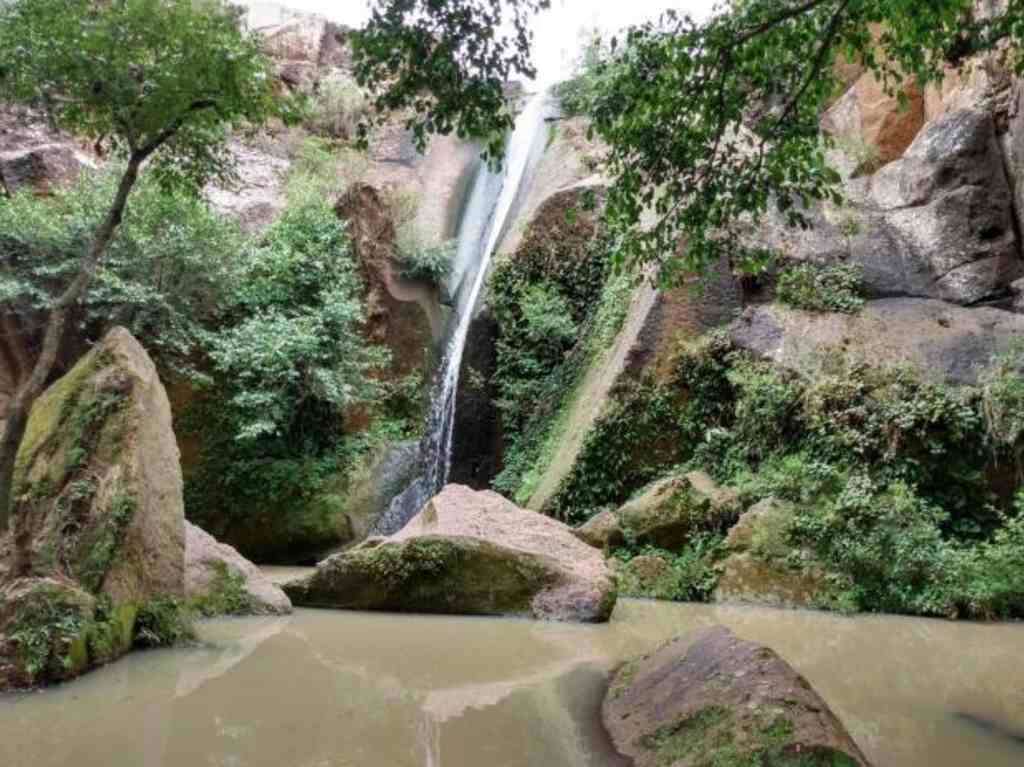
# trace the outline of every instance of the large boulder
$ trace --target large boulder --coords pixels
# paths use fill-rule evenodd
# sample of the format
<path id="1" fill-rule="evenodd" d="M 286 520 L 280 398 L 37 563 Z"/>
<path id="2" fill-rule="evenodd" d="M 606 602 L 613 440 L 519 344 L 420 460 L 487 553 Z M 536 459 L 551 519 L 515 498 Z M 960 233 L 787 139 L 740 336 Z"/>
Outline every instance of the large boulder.
<path id="1" fill-rule="evenodd" d="M 848 361 L 879 366 L 909 365 L 926 379 L 958 385 L 975 384 L 994 356 L 1007 350 L 1024 331 L 1024 319 L 1020 315 L 994 308 L 965 308 L 934 300 L 895 298 L 870 301 L 856 314 L 826 314 L 806 312 L 775 304 L 750 307 L 730 328 L 730 337 L 736 346 L 786 369 L 801 370 L 830 351 L 841 351 Z"/>
<path id="2" fill-rule="evenodd" d="M 72 370 L 48 389 L 35 403 L 18 456 L 14 478 L 14 516 L 19 575 L 58 576 L 81 583 L 92 593 L 105 595 L 115 602 L 142 601 L 156 596 L 181 597 L 184 592 L 184 520 L 181 471 L 167 395 L 148 354 L 125 328 L 113 328 Z"/>
<path id="3" fill-rule="evenodd" d="M 138 608 L 154 600 L 177 600 L 183 597 L 185 536 L 181 476 L 167 395 L 146 352 L 124 328 L 115 328 L 34 404 L 18 456 L 14 478 L 13 564 L 0 591 L 0 686 L 56 681 L 116 658 L 131 647 Z"/>
<path id="4" fill-rule="evenodd" d="M 739 516 L 740 510 L 738 495 L 733 489 L 719 487 L 705 472 L 693 471 L 681 476 L 671 476 L 655 483 L 638 496 L 617 509 L 605 510 L 574 531 L 578 538 L 592 546 L 608 549 L 623 545 L 627 542 L 652 545 L 671 550 L 683 547 L 694 533 L 716 529 L 726 530 Z"/>
<path id="5" fill-rule="evenodd" d="M 771 249 L 783 260 L 822 264 L 851 263 L 862 267 L 866 292 L 873 297 L 906 296 L 936 298 L 964 305 L 1002 296 L 1012 282 L 1022 274 L 1022 262 L 1013 221 L 1011 189 L 991 114 L 976 110 L 956 110 L 926 125 L 900 160 L 889 163 L 873 175 L 847 181 L 843 190 L 847 199 L 843 205 L 822 204 L 806 211 L 812 225 L 808 230 L 787 228 L 778 216 L 769 216 L 751 235 L 751 244 Z"/>
<path id="6" fill-rule="evenodd" d="M 21 149 L 9 151 L 0 151 L 0 191 L 12 195 L 19 191 L 28 190 L 40 195 L 48 194 L 60 187 L 71 183 L 78 178 L 83 169 L 90 166 L 83 154 L 68 144 L 56 143 L 45 143 Z"/>
<path id="7" fill-rule="evenodd" d="M 619 752 L 632 760 L 635 767 L 702 767 L 721 764 L 766 764 L 796 767 L 868 767 L 866 759 L 838 719 L 809 683 L 769 648 L 737 638 L 724 626 L 704 631 L 692 639 L 681 636 L 666 643 L 648 655 L 625 664 L 615 675 L 602 707 L 602 719 Z"/>
<path id="8" fill-rule="evenodd" d="M 386 538 L 372 538 L 353 549 L 327 558 L 312 575 L 285 585 L 285 590 L 295 605 L 357 609 L 456 614 L 516 615 L 544 619 L 592 622 L 607 621 L 617 599 L 610 573 L 600 553 L 577 540 L 566 526 L 546 516 L 520 509 L 496 493 L 450 484 L 399 532 Z"/>
<path id="9" fill-rule="evenodd" d="M 263 615 L 282 615 L 292 613 L 291 603 L 280 587 L 273 583 L 253 564 L 243 557 L 231 546 L 221 543 L 196 525 L 186 522 L 185 575 L 185 594 L 190 602 L 208 606 L 203 612 Z"/>

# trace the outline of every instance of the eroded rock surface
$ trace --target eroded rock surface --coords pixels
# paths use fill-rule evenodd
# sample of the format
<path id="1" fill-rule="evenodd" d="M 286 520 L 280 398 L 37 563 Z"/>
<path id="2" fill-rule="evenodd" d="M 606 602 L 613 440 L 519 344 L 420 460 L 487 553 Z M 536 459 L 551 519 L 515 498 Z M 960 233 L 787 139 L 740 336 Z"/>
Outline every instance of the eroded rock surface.
<path id="1" fill-rule="evenodd" d="M 542 619 L 593 622 L 608 620 L 617 598 L 613 583 L 601 553 L 578 541 L 565 525 L 542 515 L 521 509 L 496 493 L 450 484 L 398 533 L 386 538 L 372 538 L 357 547 L 324 560 L 312 575 L 284 586 L 295 605 L 360 609 L 460 614 L 517 615 Z"/>
<path id="2" fill-rule="evenodd" d="M 288 598 L 280 588 L 264 576 L 258 567 L 243 557 L 231 546 L 221 543 L 196 525 L 186 522 L 185 572 L 185 595 L 189 600 L 217 598 L 227 589 L 238 589 L 240 593 L 233 596 L 240 604 L 230 606 L 232 612 L 258 615 L 273 614 L 281 615 L 292 613 L 292 607 Z"/>
<path id="3" fill-rule="evenodd" d="M 867 767 L 868 762 L 836 716 L 809 683 L 769 648 L 739 639 L 723 626 L 689 637 L 679 637 L 664 644 L 650 654 L 625 664 L 616 674 L 603 703 L 602 717 L 618 751 L 631 759 L 635 767 L 703 767 L 714 764 L 770 764 L 782 767 Z"/>

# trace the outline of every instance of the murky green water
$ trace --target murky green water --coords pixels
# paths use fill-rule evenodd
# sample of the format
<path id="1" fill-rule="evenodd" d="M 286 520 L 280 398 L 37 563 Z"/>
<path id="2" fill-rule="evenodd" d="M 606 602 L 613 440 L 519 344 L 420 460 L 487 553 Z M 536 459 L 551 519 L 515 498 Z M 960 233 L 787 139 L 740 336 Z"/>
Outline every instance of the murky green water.
<path id="1" fill-rule="evenodd" d="M 1024 762 L 1024 745 L 1010 734 L 1024 731 L 1024 626 L 968 624 L 894 618 L 844 618 L 814 613 L 679 605 L 623 601 L 608 626 L 575 626 L 507 620 L 412 616 L 300 610 L 292 618 L 217 620 L 202 626 L 204 646 L 136 654 L 70 684 L 44 692 L 0 698 L 0 764 L 4 767 L 383 767 L 553 767 L 618 765 L 599 726 L 597 714 L 606 672 L 622 658 L 642 652 L 664 638 L 701 626 L 724 622 L 742 636 L 770 644 L 806 675 L 833 707 L 877 767 L 1020 767 Z"/>

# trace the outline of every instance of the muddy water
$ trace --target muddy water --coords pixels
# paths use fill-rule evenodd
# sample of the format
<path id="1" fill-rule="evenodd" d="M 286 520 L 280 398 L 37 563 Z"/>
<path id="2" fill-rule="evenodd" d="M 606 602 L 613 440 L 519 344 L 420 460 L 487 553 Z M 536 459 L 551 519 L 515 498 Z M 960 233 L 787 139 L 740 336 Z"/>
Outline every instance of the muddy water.
<path id="1" fill-rule="evenodd" d="M 7 767 L 415 767 L 565 767 L 618 765 L 599 727 L 597 713 L 606 672 L 622 658 L 647 650 L 664 637 L 721 622 L 742 636 L 770 644 L 806 675 L 833 707 L 877 767 L 1020 767 L 1024 762 L 1024 714 L 1024 626 L 963 624 L 898 618 L 844 618 L 814 613 L 679 605 L 623 601 L 608 626 L 574 626 L 507 620 L 389 615 L 300 610 L 292 618 L 219 620 L 203 624 L 201 646 L 136 654 L 70 684 L 46 692 L 0 698 L 0 765 Z"/>

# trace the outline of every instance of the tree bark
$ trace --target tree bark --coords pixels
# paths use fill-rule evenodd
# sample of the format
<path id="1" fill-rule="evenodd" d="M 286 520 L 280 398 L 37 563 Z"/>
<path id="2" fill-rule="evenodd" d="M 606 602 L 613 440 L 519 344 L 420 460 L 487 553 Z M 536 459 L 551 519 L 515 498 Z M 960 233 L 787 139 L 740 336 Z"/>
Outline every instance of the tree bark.
<path id="1" fill-rule="evenodd" d="M 122 220 L 128 197 L 138 178 L 139 170 L 146 155 L 136 151 L 131 157 L 119 184 L 115 198 L 107 215 L 97 231 L 89 250 L 76 275 L 51 307 L 40 351 L 29 375 L 9 402 L 4 412 L 5 423 L 0 441 L 0 535 L 8 530 L 13 504 L 13 476 L 18 449 L 24 435 L 32 405 L 44 390 L 55 365 L 65 336 L 67 324 L 76 305 L 86 293 L 96 271 L 105 256 L 110 243 Z M 16 555 L 15 560 L 23 568 L 26 558 Z"/>

